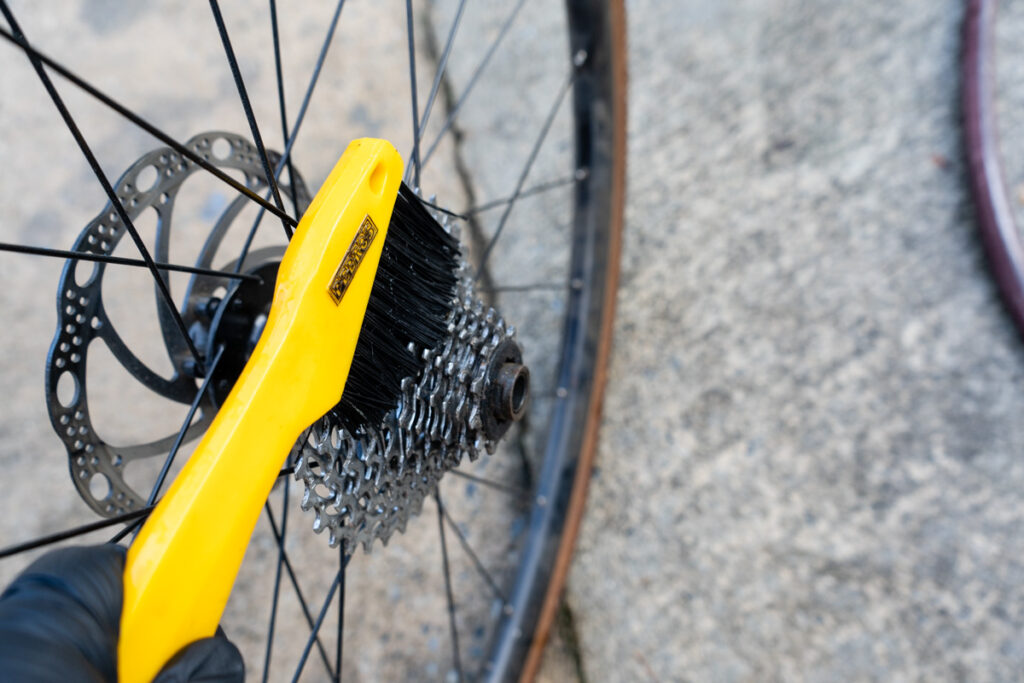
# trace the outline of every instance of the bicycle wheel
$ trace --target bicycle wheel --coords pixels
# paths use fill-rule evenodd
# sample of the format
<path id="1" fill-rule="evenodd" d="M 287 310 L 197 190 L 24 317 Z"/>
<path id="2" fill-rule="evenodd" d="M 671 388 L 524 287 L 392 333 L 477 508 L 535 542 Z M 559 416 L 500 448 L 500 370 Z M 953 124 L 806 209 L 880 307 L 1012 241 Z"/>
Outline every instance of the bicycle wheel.
<path id="1" fill-rule="evenodd" d="M 3 8 L 25 33 L 10 29 L 2 87 L 36 99 L 11 114 L 21 134 L 0 142 L 7 167 L 26 166 L 1 196 L 17 232 L 0 250 L 34 250 L 35 257 L 5 255 L 0 274 L 0 302 L 13 312 L 4 387 L 38 387 L 40 362 L 49 341 L 47 400 L 16 394 L 0 423 L 0 458 L 24 485 L 3 503 L 4 566 L 4 580 L 55 537 L 97 540 L 144 517 L 154 480 L 172 475 L 217 406 L 200 377 L 188 374 L 194 355 L 211 362 L 200 303 L 233 296 L 231 272 L 269 274 L 284 245 L 283 234 L 309 198 L 304 179 L 321 178 L 351 137 L 386 136 L 408 153 L 409 177 L 462 235 L 478 295 L 514 325 L 534 382 L 526 418 L 513 428 L 496 451 L 447 473 L 419 515 L 370 555 L 308 533 L 313 518 L 292 509 L 314 487 L 286 476 L 271 497 L 223 620 L 225 631 L 242 648 L 251 677 L 514 679 L 535 674 L 568 567 L 594 453 L 614 306 L 623 202 L 625 123 L 624 17 L 621 2 L 569 0 L 563 17 L 534 0 L 484 6 L 453 0 L 409 10 L 411 3 L 270 7 L 254 18 L 251 9 L 211 3 L 220 25 L 205 7 L 132 8 L 53 19 L 30 5 Z M 78 120 L 103 163 L 54 169 L 30 161 L 82 155 L 74 138 L 53 132 Z M 109 218 L 120 209 L 94 183 L 79 193 L 87 174 L 110 177 L 130 169 L 111 189 L 129 220 Z M 34 60 L 70 110 L 64 124 L 57 117 Z M 186 273 L 146 266 L 140 243 L 157 262 L 183 265 Z M 168 26 L 189 27 L 192 43 L 182 50 L 177 31 L 164 43 Z M 31 205 L 43 185 L 63 202 Z M 58 334 L 47 317 L 58 282 Z M 80 63 L 108 65 L 111 70 L 76 74 Z M 97 100 L 116 112 L 104 120 L 91 109 Z M 48 427 L 50 417 L 67 450 L 66 460 Z M 177 78 L 190 64 L 208 79 Z M 80 497 L 62 479 L 68 462 Z M 87 506 L 107 519 L 86 524 Z"/>
<path id="2" fill-rule="evenodd" d="M 1005 305 L 1019 331 L 1024 335 L 1024 245 L 1006 183 L 1003 163 L 999 153 L 996 90 L 998 79 L 995 64 L 997 3 L 993 0 L 971 0 L 968 5 L 964 26 L 964 48 L 962 52 L 963 102 L 966 150 L 971 187 L 981 236 L 993 275 Z"/>

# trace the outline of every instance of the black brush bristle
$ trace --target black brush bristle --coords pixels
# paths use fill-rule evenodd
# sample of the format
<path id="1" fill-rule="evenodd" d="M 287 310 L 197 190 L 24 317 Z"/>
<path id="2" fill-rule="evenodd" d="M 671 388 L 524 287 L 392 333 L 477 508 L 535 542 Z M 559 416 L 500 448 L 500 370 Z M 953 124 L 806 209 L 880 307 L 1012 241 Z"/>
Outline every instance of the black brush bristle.
<path id="1" fill-rule="evenodd" d="M 410 342 L 417 349 L 433 348 L 444 336 L 456 284 L 459 253 L 459 243 L 429 214 L 413 191 L 403 183 L 398 193 L 358 342 L 341 400 L 331 412 L 349 432 L 356 432 L 361 426 L 379 423 L 387 411 L 396 406 L 403 378 L 416 376 L 420 369 L 421 359 L 409 349 Z"/>

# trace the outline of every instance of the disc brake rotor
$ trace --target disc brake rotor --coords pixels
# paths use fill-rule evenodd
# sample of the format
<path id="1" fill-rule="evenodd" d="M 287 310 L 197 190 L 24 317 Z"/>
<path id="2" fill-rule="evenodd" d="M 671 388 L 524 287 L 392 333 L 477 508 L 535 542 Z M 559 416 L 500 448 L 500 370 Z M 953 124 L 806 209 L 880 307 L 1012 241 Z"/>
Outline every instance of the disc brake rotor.
<path id="1" fill-rule="evenodd" d="M 80 495 L 91 508 L 103 516 L 112 516 L 144 506 L 148 495 L 134 490 L 125 482 L 124 471 L 128 462 L 168 454 L 176 438 L 175 434 L 144 443 L 125 446 L 111 444 L 95 431 L 90 415 L 86 377 L 88 349 L 99 338 L 134 379 L 161 397 L 187 405 L 194 400 L 198 388 L 194 360 L 154 282 L 155 302 L 162 339 L 173 369 L 169 378 L 160 375 L 141 360 L 117 332 L 102 302 L 105 264 L 71 260 L 64 268 L 58 290 L 58 323 L 45 368 L 46 397 L 51 423 L 67 449 L 72 478 Z M 133 164 L 114 185 L 116 193 L 133 223 L 147 209 L 152 208 L 158 216 L 152 256 L 156 262 L 168 262 L 174 202 L 185 180 L 201 168 L 168 147 L 149 152 Z M 213 131 L 192 137 L 184 146 L 210 164 L 223 169 L 241 171 L 248 187 L 258 192 L 268 186 L 255 146 L 240 136 Z M 188 285 L 182 316 L 194 339 L 208 338 L 210 301 L 219 288 L 231 290 L 233 279 L 195 274 Z M 77 252 L 111 255 L 127 231 L 109 203 L 81 232 L 72 247 Z M 223 212 L 206 239 L 195 265 L 202 268 L 213 269 L 215 260 L 227 260 L 218 252 L 226 233 L 249 200 L 240 194 Z M 200 400 L 197 417 L 185 434 L 186 442 L 203 434 L 217 410 L 216 402 L 209 391 Z M 284 247 L 252 250 L 239 270 L 244 273 L 280 260 Z M 304 183 L 296 174 L 295 193 L 301 210 L 311 201 Z M 151 187 L 140 187 L 140 175 L 157 171 Z M 213 151 L 217 142 L 227 142 L 227 153 L 220 157 Z M 234 271 L 238 258 L 220 266 L 226 271 Z M 58 391 L 58 384 L 73 385 L 74 392 Z M 270 152 L 271 165 L 276 164 L 279 156 Z"/>
<path id="2" fill-rule="evenodd" d="M 443 342 L 433 349 L 413 349 L 422 359 L 421 372 L 403 381 L 401 396 L 379 423 L 348 432 L 331 413 L 319 420 L 300 438 L 292 452 L 296 478 L 306 486 L 301 507 L 313 511 L 315 532 L 327 530 L 330 546 L 363 544 L 368 550 L 376 538 L 385 542 L 414 515 L 445 472 L 494 448 L 511 424 L 524 415 L 530 379 L 512 328 L 476 295 L 469 267 L 463 260 Z M 198 390 L 197 366 L 171 315 L 154 286 L 162 339 L 174 370 L 169 378 L 162 377 L 139 359 L 119 336 L 102 305 L 103 263 L 97 263 L 88 279 L 75 271 L 88 263 L 69 261 L 62 275 L 58 292 L 59 322 L 46 365 L 47 402 L 52 424 L 68 450 L 72 477 L 80 495 L 99 515 L 112 516 L 144 506 L 148 496 L 130 488 L 123 471 L 130 461 L 168 454 L 177 435 L 129 446 L 113 446 L 96 434 L 89 414 L 86 378 L 86 353 L 92 340 L 102 339 L 118 361 L 139 382 L 164 398 L 190 405 Z M 238 271 L 260 276 L 260 284 L 211 275 L 194 275 L 188 284 L 182 316 L 194 343 L 208 360 L 223 347 L 223 355 L 199 404 L 198 417 L 185 432 L 185 440 L 195 439 L 206 429 L 255 346 L 272 299 L 274 277 L 285 248 L 270 247 L 250 251 Z M 142 156 L 117 182 L 117 194 L 133 222 L 146 208 L 154 208 L 158 217 L 153 258 L 167 263 L 174 201 L 183 182 L 200 167 L 164 147 Z M 268 186 L 255 146 L 240 136 L 217 132 L 195 136 L 185 145 L 213 165 L 243 172 L 247 186 L 259 192 Z M 109 204 L 80 234 L 73 247 L 74 251 L 111 255 L 126 231 Z M 212 269 L 227 231 L 249 200 L 240 195 L 226 208 L 207 237 L 195 266 Z M 301 177 L 295 176 L 295 194 L 300 214 L 311 201 Z M 149 166 L 157 170 L 157 180 L 150 189 L 138 189 L 138 177 Z M 57 384 L 74 382 L 73 398 L 61 402 Z M 229 142 L 230 151 L 223 159 L 212 153 L 215 141 Z M 218 266 L 224 271 L 235 271 L 237 259 Z M 109 486 L 92 486 L 98 476 Z M 439 222 L 454 232 L 445 215 Z M 280 157 L 269 151 L 272 167 Z"/>

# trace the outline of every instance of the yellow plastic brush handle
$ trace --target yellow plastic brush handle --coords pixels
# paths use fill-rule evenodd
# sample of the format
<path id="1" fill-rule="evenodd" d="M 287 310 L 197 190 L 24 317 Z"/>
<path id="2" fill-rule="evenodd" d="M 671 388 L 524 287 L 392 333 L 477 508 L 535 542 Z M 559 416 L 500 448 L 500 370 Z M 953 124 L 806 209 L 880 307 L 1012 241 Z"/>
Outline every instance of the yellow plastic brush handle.
<path id="1" fill-rule="evenodd" d="M 150 681 L 170 658 L 189 643 L 215 633 L 256 522 L 290 449 L 303 430 L 338 403 L 349 371 L 403 171 L 402 160 L 390 142 L 362 138 L 351 143 L 303 217 L 280 265 L 273 301 L 261 339 L 210 428 L 128 551 L 118 656 L 119 679 L 124 683 Z"/>

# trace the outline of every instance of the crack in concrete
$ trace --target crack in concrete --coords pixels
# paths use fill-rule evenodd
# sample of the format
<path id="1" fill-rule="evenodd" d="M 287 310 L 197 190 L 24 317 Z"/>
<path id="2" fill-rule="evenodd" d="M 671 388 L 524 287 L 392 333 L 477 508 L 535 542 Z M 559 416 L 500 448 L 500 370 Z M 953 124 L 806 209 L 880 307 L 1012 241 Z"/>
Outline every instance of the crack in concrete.
<path id="1" fill-rule="evenodd" d="M 583 663 L 580 639 L 572 610 L 563 597 L 556 615 L 556 629 L 563 642 L 567 654 L 571 661 L 579 683 L 588 683 Z M 453 137 L 453 161 L 456 173 L 469 207 L 477 206 L 476 193 L 471 174 L 462 152 L 464 134 L 458 123 L 453 120 L 448 133 Z M 421 33 L 425 36 L 424 49 L 429 59 L 436 69 L 440 63 L 441 53 L 435 32 L 432 4 L 421 15 L 422 26 Z M 488 241 L 476 216 L 470 212 L 465 221 L 470 249 L 475 256 L 483 254 Z M 529 430 L 525 423 L 518 431 L 515 446 L 523 462 L 524 479 L 532 484 L 533 475 L 528 451 L 527 436 Z M 493 278 L 487 264 L 484 264 L 479 275 L 481 295 L 490 306 L 495 304 L 496 295 Z M 442 76 L 439 88 L 445 112 L 452 112 L 457 102 L 451 82 L 446 71 Z"/>
<path id="2" fill-rule="evenodd" d="M 458 179 L 466 196 L 468 207 L 477 206 L 475 189 L 472 183 L 471 174 L 462 153 L 463 132 L 457 121 L 453 119 L 448 134 L 452 136 L 454 145 L 453 160 Z M 424 49 L 436 70 L 440 62 L 441 53 L 434 30 L 433 5 L 429 5 L 421 16 L 423 26 L 421 32 L 425 37 Z M 488 241 L 476 216 L 470 213 L 465 220 L 471 250 L 474 255 L 482 255 Z M 457 102 L 447 71 L 441 77 L 440 90 L 445 112 L 452 112 Z M 495 296 L 493 279 L 486 263 L 479 274 L 480 288 L 483 293 L 482 298 L 491 306 Z"/>

